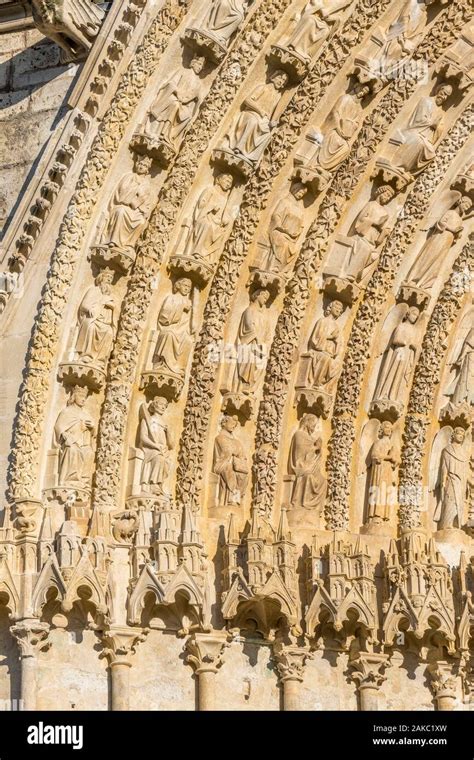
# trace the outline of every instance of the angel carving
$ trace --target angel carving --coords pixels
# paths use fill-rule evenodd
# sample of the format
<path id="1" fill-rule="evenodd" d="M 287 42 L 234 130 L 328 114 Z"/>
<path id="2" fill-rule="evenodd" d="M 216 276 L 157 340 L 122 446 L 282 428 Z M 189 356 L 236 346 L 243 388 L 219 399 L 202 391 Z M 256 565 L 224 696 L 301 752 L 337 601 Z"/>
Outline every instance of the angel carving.
<path id="1" fill-rule="evenodd" d="M 366 523 L 370 525 L 379 525 L 389 520 L 391 507 L 397 504 L 397 471 L 400 461 L 400 439 L 398 427 L 387 420 L 381 422 L 373 418 L 363 428 L 360 443 L 360 462 L 358 474 L 364 476 L 367 472 L 366 491 Z"/>
<path id="2" fill-rule="evenodd" d="M 436 506 L 433 516 L 434 521 L 438 523 L 438 530 L 449 528 L 462 528 L 464 521 L 464 509 L 467 498 L 468 465 L 470 453 L 470 441 L 463 427 L 457 427 L 445 426 L 440 429 L 433 442 L 430 460 L 430 473 L 429 488 L 436 496 Z"/>
<path id="3" fill-rule="evenodd" d="M 34 22 L 39 31 L 59 45 L 63 52 L 63 62 L 80 59 L 88 53 L 94 40 L 98 33 L 104 16 L 104 11 L 90 0 L 31 0 L 32 12 Z"/>
<path id="4" fill-rule="evenodd" d="M 399 304 L 392 309 L 386 320 L 382 330 L 381 343 L 387 346 L 380 368 L 378 379 L 372 401 L 387 406 L 393 405 L 400 412 L 406 394 L 408 390 L 419 350 L 426 320 L 425 316 L 421 316 L 418 308 L 414 306 L 410 307 L 406 304 Z M 390 333 L 390 339 L 386 339 Z"/>

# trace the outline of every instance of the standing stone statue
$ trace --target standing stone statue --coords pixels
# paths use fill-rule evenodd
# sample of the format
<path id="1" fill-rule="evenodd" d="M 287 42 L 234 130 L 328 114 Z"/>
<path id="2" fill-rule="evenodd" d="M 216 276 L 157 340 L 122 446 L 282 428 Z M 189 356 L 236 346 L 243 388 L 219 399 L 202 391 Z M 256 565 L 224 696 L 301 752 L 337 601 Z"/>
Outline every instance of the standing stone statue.
<path id="1" fill-rule="evenodd" d="M 454 384 L 454 388 L 452 392 L 452 403 L 456 404 L 467 403 L 471 405 L 474 404 L 474 327 L 472 327 L 466 337 L 459 354 L 453 365 L 457 370 L 457 375 Z"/>
<path id="2" fill-rule="evenodd" d="M 420 337 L 418 324 L 419 312 L 418 307 L 410 307 L 403 320 L 395 329 L 390 340 L 389 345 L 382 363 L 379 377 L 374 394 L 374 400 L 380 400 L 385 399 L 397 403 L 401 403 L 408 389 L 415 363 L 416 352 Z"/>
<path id="3" fill-rule="evenodd" d="M 124 175 L 118 183 L 108 206 L 108 217 L 104 231 L 102 244 L 125 250 L 134 248 L 142 231 L 151 208 L 151 190 L 150 171 L 152 159 L 144 155 L 135 155 L 134 162 L 134 171 Z"/>
<path id="4" fill-rule="evenodd" d="M 397 500 L 393 498 L 396 485 L 396 470 L 400 462 L 400 453 L 399 448 L 394 439 L 393 427 L 391 422 L 383 421 L 380 427 L 377 440 L 373 443 L 369 453 L 368 507 L 367 516 L 369 523 L 381 523 L 389 519 L 390 515 L 389 507 Z"/>
<path id="5" fill-rule="evenodd" d="M 211 7 L 206 19 L 201 27 L 203 31 L 214 36 L 220 44 L 226 47 L 230 39 L 234 33 L 239 27 L 244 19 L 250 0 L 212 0 Z"/>
<path id="6" fill-rule="evenodd" d="M 143 404 L 140 410 L 140 420 L 138 438 L 138 446 L 143 453 L 143 459 L 140 477 L 140 486 L 145 486 L 155 494 L 163 494 L 165 482 L 169 474 L 170 468 L 170 453 L 174 444 L 172 436 L 168 426 L 164 420 L 164 416 L 168 406 L 168 402 L 164 397 L 156 396 L 149 405 Z"/>
<path id="7" fill-rule="evenodd" d="M 172 374 L 182 377 L 185 373 L 190 350 L 192 343 L 193 322 L 192 283 L 188 278 L 178 278 L 173 285 L 173 292 L 164 299 L 159 310 L 157 322 L 158 336 L 153 357 L 153 367 L 167 370 Z"/>
<path id="8" fill-rule="evenodd" d="M 76 60 L 85 56 L 89 51 L 95 38 L 99 31 L 105 12 L 90 0 L 31 0 L 32 13 L 35 26 L 46 36 L 58 44 L 64 52 L 64 62 Z"/>
<path id="9" fill-rule="evenodd" d="M 76 356 L 80 361 L 103 365 L 107 362 L 112 346 L 114 334 L 116 301 L 112 291 L 113 273 L 109 270 L 103 270 L 95 279 L 95 283 L 86 292 L 80 304 L 78 312 L 78 331 L 75 348 Z"/>
<path id="10" fill-rule="evenodd" d="M 343 312 L 343 305 L 339 300 L 334 300 L 327 305 L 323 316 L 316 321 L 308 343 L 308 351 L 311 356 L 311 362 L 309 366 L 307 378 L 307 386 L 314 388 L 325 388 L 335 377 L 337 372 L 338 360 L 341 348 L 341 332 L 337 321 Z"/>
<path id="11" fill-rule="evenodd" d="M 179 141 L 192 118 L 195 114 L 202 98 L 202 83 L 199 77 L 205 63 L 205 57 L 193 56 L 188 69 L 181 69 L 160 87 L 158 94 L 149 112 L 144 131 L 147 136 L 165 142 L 174 152 L 178 149 Z"/>
<path id="12" fill-rule="evenodd" d="M 199 197 L 193 212 L 192 223 L 189 229 L 184 249 L 183 255 L 194 258 L 198 257 L 207 260 L 210 265 L 214 263 L 224 236 L 235 215 L 234 209 L 229 208 L 230 191 L 233 185 L 233 178 L 230 173 L 222 172 L 217 175 L 213 187 L 204 189 Z"/>
<path id="13" fill-rule="evenodd" d="M 289 77 L 285 71 L 277 70 L 271 75 L 269 83 L 257 85 L 243 102 L 241 112 L 233 128 L 228 136 L 229 147 L 231 151 L 251 162 L 256 163 L 263 153 L 270 139 L 272 129 L 277 125 L 279 107 L 282 93 L 287 85 Z"/>
<path id="14" fill-rule="evenodd" d="M 215 439 L 212 471 L 218 476 L 218 505 L 223 506 L 231 504 L 240 504 L 245 493 L 249 475 L 249 464 L 244 447 L 235 435 L 235 429 L 238 424 L 237 416 L 226 415 L 221 422 L 222 428 Z"/>
<path id="15" fill-rule="evenodd" d="M 471 200 L 466 196 L 461 196 L 455 207 L 445 212 L 431 230 L 407 278 L 408 282 L 413 284 L 417 287 L 427 290 L 431 288 L 440 272 L 440 268 L 456 238 L 463 229 L 463 218 L 470 210 L 472 206 Z"/>
<path id="16" fill-rule="evenodd" d="M 438 523 L 438 530 L 455 527 L 461 528 L 464 522 L 463 518 L 466 496 L 468 465 L 468 457 L 464 446 L 465 432 L 463 428 L 457 426 L 452 433 L 451 442 L 442 450 L 439 471 L 438 488 L 439 500 L 434 515 L 434 521 Z"/>
<path id="17" fill-rule="evenodd" d="M 263 366 L 265 358 L 265 322 L 264 309 L 269 297 L 269 292 L 265 289 L 258 289 L 251 294 L 249 306 L 243 311 L 240 321 L 235 348 L 236 348 L 236 363 L 232 386 L 232 393 L 242 393 L 249 396 L 255 391 Z"/>
<path id="18" fill-rule="evenodd" d="M 266 271 L 278 273 L 283 272 L 291 265 L 297 253 L 297 245 L 304 226 L 304 216 L 302 201 L 307 191 L 306 187 L 302 183 L 293 182 L 289 192 L 278 202 L 270 218 L 268 236 L 269 250 L 262 267 Z"/>
<path id="19" fill-rule="evenodd" d="M 74 386 L 66 406 L 58 415 L 54 429 L 54 436 L 55 444 L 59 449 L 58 484 L 62 486 L 81 488 L 88 487 L 93 463 L 93 442 L 95 435 L 95 424 L 89 412 L 85 410 L 84 406 L 88 396 L 88 388 L 80 386 Z"/>
<path id="20" fill-rule="evenodd" d="M 406 128 L 401 130 L 402 142 L 395 151 L 391 164 L 415 176 L 435 157 L 437 143 L 442 133 L 443 121 L 443 113 L 442 106 L 452 93 L 452 85 L 442 84 L 436 88 L 434 97 L 426 96 L 421 98 L 412 115 Z"/>
<path id="21" fill-rule="evenodd" d="M 309 0 L 303 9 L 301 16 L 289 40 L 285 45 L 286 48 L 292 50 L 301 57 L 309 61 L 316 52 L 318 43 L 325 39 L 328 34 L 330 28 L 329 24 L 333 23 L 337 18 L 338 14 L 350 4 L 353 0 L 330 0 L 327 3 L 322 0 Z"/>
<path id="22" fill-rule="evenodd" d="M 385 207 L 392 199 L 395 193 L 394 189 L 388 185 L 382 185 L 376 190 L 374 199 L 369 201 L 358 214 L 352 225 L 349 233 L 352 243 L 349 255 L 344 265 L 343 276 L 349 280 L 358 282 L 362 280 L 366 274 L 368 269 L 377 260 L 377 250 L 382 244 L 390 231 L 389 220 L 389 214 Z"/>
<path id="23" fill-rule="evenodd" d="M 307 509 L 322 508 L 326 492 L 326 481 L 321 471 L 322 440 L 317 431 L 318 418 L 313 414 L 305 414 L 301 420 L 298 430 L 294 433 L 290 447 L 288 466 L 288 471 L 294 478 L 290 502 L 292 507 L 303 507 Z"/>

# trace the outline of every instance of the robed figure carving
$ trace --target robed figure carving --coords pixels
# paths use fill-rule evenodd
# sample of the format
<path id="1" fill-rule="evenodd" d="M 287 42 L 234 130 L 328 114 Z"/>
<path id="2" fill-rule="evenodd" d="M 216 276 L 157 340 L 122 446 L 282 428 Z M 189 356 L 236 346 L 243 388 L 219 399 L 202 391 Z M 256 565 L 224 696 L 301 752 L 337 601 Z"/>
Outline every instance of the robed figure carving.
<path id="1" fill-rule="evenodd" d="M 241 317 L 235 346 L 236 354 L 236 362 L 232 385 L 232 393 L 250 395 L 255 391 L 257 385 L 264 367 L 266 346 L 265 341 L 266 328 L 264 310 L 269 297 L 269 292 L 265 289 L 258 289 L 251 294 L 249 306 L 244 310 Z"/>
<path id="2" fill-rule="evenodd" d="M 382 244 L 390 231 L 390 215 L 385 206 L 393 199 L 395 192 L 390 185 L 383 185 L 376 189 L 374 198 L 366 203 L 359 213 L 351 226 L 349 233 L 352 244 L 349 255 L 345 263 L 343 276 L 352 281 L 359 281 L 363 280 L 371 266 L 377 259 L 377 250 Z"/>
<path id="3" fill-rule="evenodd" d="M 453 384 L 453 390 L 447 394 L 452 396 L 452 404 L 459 404 L 466 403 L 470 405 L 474 404 L 474 326 L 469 331 L 465 339 L 460 352 L 456 359 L 453 363 L 453 367 L 457 370 L 457 375 Z"/>
<path id="4" fill-rule="evenodd" d="M 243 445 L 235 435 L 235 430 L 238 424 L 238 417 L 229 415 L 224 417 L 221 424 L 221 430 L 215 439 L 212 470 L 218 477 L 217 501 L 219 506 L 240 504 L 245 493 L 249 475 L 249 465 L 246 453 Z"/>
<path id="5" fill-rule="evenodd" d="M 103 366 L 107 361 L 112 347 L 114 332 L 116 302 L 112 290 L 113 273 L 109 270 L 104 270 L 95 278 L 95 284 L 87 290 L 80 304 L 78 312 L 78 331 L 75 348 L 76 356 L 82 362 L 88 362 Z"/>
<path id="6" fill-rule="evenodd" d="M 294 182 L 291 187 L 289 192 L 278 202 L 270 218 L 268 234 L 268 252 L 262 264 L 262 268 L 266 271 L 277 273 L 285 272 L 291 265 L 297 254 L 297 245 L 304 226 L 304 210 L 302 204 L 307 188 L 302 183 Z"/>
<path id="7" fill-rule="evenodd" d="M 335 299 L 328 304 L 322 317 L 316 321 L 308 343 L 308 352 L 311 358 L 307 376 L 307 386 L 313 388 L 324 388 L 328 390 L 336 376 L 338 367 L 338 358 L 340 353 L 342 338 L 340 328 L 337 321 L 343 312 L 343 304 Z"/>
<path id="8" fill-rule="evenodd" d="M 405 0 L 398 16 L 385 33 L 385 41 L 377 58 L 382 74 L 391 70 L 396 63 L 411 55 L 419 43 L 426 28 L 427 18 L 427 6 L 431 5 L 436 0 Z"/>
<path id="9" fill-rule="evenodd" d="M 234 33 L 237 30 L 244 19 L 250 0 L 213 0 L 210 10 L 204 22 L 201 26 L 202 30 L 215 37 L 221 45 L 227 46 L 228 42 Z"/>
<path id="10" fill-rule="evenodd" d="M 393 332 L 383 360 L 373 398 L 377 400 L 388 400 L 398 405 L 402 403 L 410 383 L 420 338 L 420 326 L 418 322 L 420 313 L 417 307 L 409 307 L 403 319 Z"/>
<path id="11" fill-rule="evenodd" d="M 205 58 L 196 56 L 191 60 L 189 68 L 180 69 L 176 74 L 161 87 L 148 115 L 144 130 L 146 135 L 155 139 L 165 142 L 173 151 L 177 150 L 181 138 L 186 128 L 196 112 L 203 95 L 202 82 L 199 77 L 205 63 Z"/>
<path id="12" fill-rule="evenodd" d="M 437 487 L 438 495 L 438 501 L 433 520 L 438 523 L 438 529 L 453 528 L 461 528 L 463 524 L 464 509 L 466 498 L 468 467 L 468 453 L 465 446 L 465 429 L 458 427 L 452 432 L 451 441 L 443 450 L 441 454 Z"/>
<path id="13" fill-rule="evenodd" d="M 88 486 L 91 476 L 93 460 L 93 443 L 95 436 L 95 424 L 90 414 L 84 407 L 88 394 L 88 389 L 81 386 L 74 386 L 66 406 L 58 415 L 54 429 L 54 437 L 55 445 L 59 449 L 58 468 L 58 482 L 60 486 L 83 488 Z"/>
<path id="14" fill-rule="evenodd" d="M 134 161 L 134 171 L 126 173 L 118 183 L 109 204 L 108 211 L 108 217 L 104 231 L 103 243 L 123 250 L 133 249 L 144 227 L 147 218 L 152 206 L 150 170 L 152 161 L 150 157 L 136 154 Z"/>
<path id="15" fill-rule="evenodd" d="M 229 205 L 230 194 L 233 184 L 233 178 L 230 173 L 222 172 L 217 175 L 214 185 L 203 190 L 199 197 L 193 212 L 192 222 L 190 226 L 182 255 L 194 258 L 202 258 L 210 264 L 214 263 L 217 256 L 226 231 L 236 215 L 236 210 Z"/>
<path id="16" fill-rule="evenodd" d="M 368 460 L 368 497 L 367 518 L 370 524 L 381 523 L 390 519 L 390 507 L 396 503 L 396 471 L 400 461 L 400 449 L 391 422 L 385 420 L 380 426 L 377 439 L 370 448 Z"/>
<path id="17" fill-rule="evenodd" d="M 342 163 L 350 152 L 350 141 L 358 130 L 362 111 L 362 101 L 369 92 L 369 86 L 357 83 L 349 93 L 345 93 L 337 100 L 326 121 L 328 128 L 322 136 L 318 133 L 313 138 L 317 145 L 316 151 L 312 157 L 308 157 L 308 165 L 318 165 L 325 171 L 333 170 Z"/>
<path id="18" fill-rule="evenodd" d="M 337 20 L 338 14 L 351 4 L 352 0 L 309 0 L 305 6 L 294 30 L 285 47 L 291 50 L 304 59 L 309 61 L 317 51 L 317 45 L 328 36 L 330 24 Z"/>
<path id="19" fill-rule="evenodd" d="M 455 206 L 444 213 L 431 229 L 426 241 L 421 250 L 407 278 L 408 282 L 428 291 L 434 284 L 444 260 L 455 240 L 463 228 L 463 219 L 468 213 L 473 205 L 467 196 L 461 196 Z"/>
<path id="20" fill-rule="evenodd" d="M 153 356 L 153 368 L 167 371 L 175 376 L 184 376 L 192 342 L 193 321 L 192 282 L 187 278 L 179 278 L 173 285 L 173 292 L 164 299 L 160 308 L 157 321 L 158 336 Z"/>
<path id="21" fill-rule="evenodd" d="M 323 506 L 326 492 L 326 481 L 321 471 L 322 451 L 322 440 L 317 430 L 318 418 L 312 414 L 305 414 L 301 420 L 299 428 L 294 434 L 291 442 L 288 463 L 288 473 L 294 477 L 290 499 L 291 507 L 311 509 L 321 508 Z"/>
<path id="22" fill-rule="evenodd" d="M 140 419 L 138 439 L 138 446 L 143 454 L 143 458 L 140 476 L 140 484 L 153 493 L 160 495 L 165 493 L 164 488 L 170 469 L 170 452 L 174 445 L 172 434 L 164 418 L 169 403 L 164 397 L 156 396 L 150 403 L 148 407 L 143 403 L 140 410 Z"/>
<path id="23" fill-rule="evenodd" d="M 401 143 L 396 150 L 390 163 L 394 166 L 403 170 L 414 176 L 418 174 L 435 157 L 437 143 L 442 133 L 443 125 L 443 111 L 442 106 L 452 93 L 452 85 L 442 84 L 436 88 L 434 97 L 422 97 L 411 116 L 406 128 L 400 131 Z"/>
<path id="24" fill-rule="evenodd" d="M 278 122 L 281 97 L 289 78 L 287 73 L 281 70 L 277 70 L 271 75 L 269 83 L 256 86 L 242 104 L 242 109 L 233 128 L 228 136 L 229 149 L 234 153 L 253 163 L 257 163 L 270 139 L 272 130 Z"/>

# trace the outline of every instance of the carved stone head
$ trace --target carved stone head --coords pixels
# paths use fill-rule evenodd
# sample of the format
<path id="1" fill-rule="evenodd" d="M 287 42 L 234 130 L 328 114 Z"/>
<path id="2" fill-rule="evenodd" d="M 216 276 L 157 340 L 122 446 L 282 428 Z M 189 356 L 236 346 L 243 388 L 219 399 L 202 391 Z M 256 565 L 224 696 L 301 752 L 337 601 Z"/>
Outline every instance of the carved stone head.
<path id="1" fill-rule="evenodd" d="M 420 313 L 418 308 L 415 306 L 411 306 L 408 310 L 405 319 L 411 323 L 411 324 L 415 324 L 417 322 Z"/>
<path id="2" fill-rule="evenodd" d="M 188 296 L 191 292 L 192 288 L 192 284 L 191 279 L 182 277 L 176 280 L 173 286 L 173 292 L 178 292 L 184 296 Z"/>
<path id="3" fill-rule="evenodd" d="M 191 61 L 190 63 L 190 67 L 194 72 L 197 75 L 199 75 L 203 69 L 205 64 L 206 60 L 203 56 L 194 56 Z"/>
<path id="4" fill-rule="evenodd" d="M 288 83 L 289 79 L 288 73 L 281 69 L 278 69 L 271 75 L 270 80 L 274 87 L 279 91 L 284 90 Z"/>
<path id="5" fill-rule="evenodd" d="M 382 205 L 386 205 L 391 201 L 395 194 L 394 188 L 389 185 L 380 185 L 375 192 L 375 197 L 378 202 Z"/>
<path id="6" fill-rule="evenodd" d="M 72 389 L 71 394 L 68 400 L 68 405 L 75 404 L 80 407 L 83 407 L 87 399 L 89 392 L 87 387 L 83 386 L 75 385 Z"/>
<path id="7" fill-rule="evenodd" d="M 465 439 L 465 431 L 462 427 L 458 426 L 453 430 L 452 437 L 452 442 L 460 444 L 463 444 Z"/>
<path id="8" fill-rule="evenodd" d="M 161 415 L 165 413 L 168 407 L 168 401 L 165 397 L 156 395 L 152 400 L 149 408 L 151 414 L 157 414 Z"/>
<path id="9" fill-rule="evenodd" d="M 441 106 L 451 95 L 453 91 L 452 86 L 446 83 L 443 83 L 437 87 L 435 91 L 435 101 L 438 106 Z"/>

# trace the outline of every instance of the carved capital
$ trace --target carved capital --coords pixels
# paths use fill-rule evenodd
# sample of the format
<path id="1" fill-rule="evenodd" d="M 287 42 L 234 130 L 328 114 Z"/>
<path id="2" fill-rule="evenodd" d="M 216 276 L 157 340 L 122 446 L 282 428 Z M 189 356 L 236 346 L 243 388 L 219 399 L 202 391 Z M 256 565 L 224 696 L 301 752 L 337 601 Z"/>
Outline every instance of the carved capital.
<path id="1" fill-rule="evenodd" d="M 303 648 L 293 645 L 287 645 L 277 642 L 273 648 L 273 656 L 281 683 L 289 681 L 295 681 L 302 682 L 304 669 L 307 659 L 311 659 L 311 653 Z"/>
<path id="2" fill-rule="evenodd" d="M 375 653 L 360 653 L 348 664 L 352 671 L 351 676 L 357 683 L 360 690 L 367 689 L 378 690 L 384 681 L 386 680 L 385 671 L 389 666 L 388 655 Z"/>
<path id="3" fill-rule="evenodd" d="M 136 651 L 137 644 L 145 640 L 149 629 L 142 629 L 127 627 L 114 627 L 106 630 L 102 635 L 102 640 L 104 647 L 102 655 L 107 657 L 110 665 L 113 666 L 119 664 L 131 666 L 130 656 Z"/>
<path id="4" fill-rule="evenodd" d="M 427 667 L 431 677 L 430 685 L 439 710 L 452 710 L 454 706 L 454 702 L 456 698 L 457 676 L 459 664 L 453 664 L 446 662 L 438 662 Z"/>
<path id="5" fill-rule="evenodd" d="M 223 663 L 223 650 L 228 644 L 228 638 L 226 633 L 215 632 L 210 634 L 202 633 L 198 633 L 194 634 L 187 640 L 184 648 L 187 652 L 186 660 L 195 670 L 196 676 L 206 672 L 216 673 L 218 669 Z"/>
<path id="6" fill-rule="evenodd" d="M 10 627 L 10 632 L 16 640 L 20 650 L 20 654 L 22 658 L 29 657 L 35 657 L 41 651 L 45 651 L 51 646 L 51 642 L 47 640 L 50 628 L 47 623 L 43 623 L 38 620 L 24 620 Z"/>

